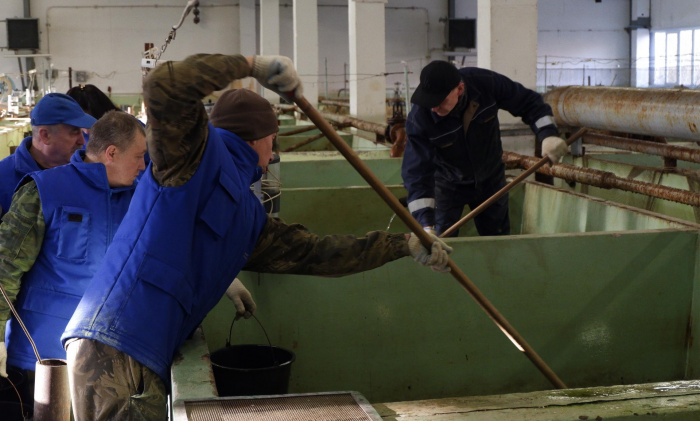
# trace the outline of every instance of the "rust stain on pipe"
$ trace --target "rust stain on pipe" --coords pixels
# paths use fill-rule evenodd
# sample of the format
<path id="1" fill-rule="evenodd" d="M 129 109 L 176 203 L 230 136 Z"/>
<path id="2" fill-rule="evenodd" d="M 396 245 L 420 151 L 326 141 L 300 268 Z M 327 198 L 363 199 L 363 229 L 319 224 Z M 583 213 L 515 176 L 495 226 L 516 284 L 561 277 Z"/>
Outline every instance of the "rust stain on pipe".
<path id="1" fill-rule="evenodd" d="M 613 173 L 563 164 L 557 164 L 550 167 L 544 166 L 536 171 L 540 173 L 601 188 L 608 189 L 615 188 L 696 207 L 700 207 L 700 193 L 628 179 L 618 177 Z M 521 155 L 510 152 L 503 152 L 503 161 L 508 164 L 518 162 L 518 168 L 527 169 L 537 164 L 539 158 Z"/>
<path id="2" fill-rule="evenodd" d="M 648 154 L 671 158 L 691 162 L 700 163 L 700 149 L 693 148 L 640 140 L 629 139 L 589 132 L 583 136 L 583 142 L 585 143 Z"/>
<path id="3" fill-rule="evenodd" d="M 544 95 L 545 101 L 552 107 L 556 123 L 563 126 L 585 127 L 646 135 L 670 137 L 694 141 L 700 140 L 700 134 L 696 128 L 700 122 L 700 91 L 687 89 L 633 88 L 600 87 L 569 86 L 557 88 Z"/>
<path id="4" fill-rule="evenodd" d="M 323 112 L 320 114 L 327 120 L 338 123 L 343 124 L 347 124 L 358 129 L 379 134 L 384 135 L 386 131 L 388 125 L 385 123 L 377 123 L 364 121 L 353 117 L 338 114 Z"/>

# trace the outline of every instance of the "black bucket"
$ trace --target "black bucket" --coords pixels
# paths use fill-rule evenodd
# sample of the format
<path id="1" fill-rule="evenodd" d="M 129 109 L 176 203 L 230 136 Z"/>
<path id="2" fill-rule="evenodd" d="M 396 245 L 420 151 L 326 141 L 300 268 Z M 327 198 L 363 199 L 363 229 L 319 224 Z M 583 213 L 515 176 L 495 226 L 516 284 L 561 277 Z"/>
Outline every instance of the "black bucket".
<path id="1" fill-rule="evenodd" d="M 26 373 L 24 370 L 20 370 L 12 367 L 7 367 L 7 372 L 9 380 L 0 376 L 0 402 L 20 402 L 17 393 L 19 392 L 22 398 L 25 399 L 29 396 L 29 391 Z"/>
<path id="2" fill-rule="evenodd" d="M 265 332 L 269 345 L 230 345 L 230 336 L 225 347 L 215 351 L 210 354 L 211 363 L 219 396 L 245 396 L 283 394 L 288 393 L 288 389 L 292 363 L 296 360 L 296 356 L 293 352 L 283 348 L 272 346 Z"/>

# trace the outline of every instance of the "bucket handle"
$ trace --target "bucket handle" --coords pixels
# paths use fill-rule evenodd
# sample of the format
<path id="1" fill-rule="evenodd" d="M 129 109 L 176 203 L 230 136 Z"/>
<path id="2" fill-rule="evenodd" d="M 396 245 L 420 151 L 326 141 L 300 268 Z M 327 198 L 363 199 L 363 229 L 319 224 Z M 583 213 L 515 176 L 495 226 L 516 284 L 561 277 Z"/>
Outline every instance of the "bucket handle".
<path id="1" fill-rule="evenodd" d="M 257 317 L 253 313 L 252 316 L 255 319 L 262 329 L 265 336 L 268 342 L 272 356 L 274 364 L 274 366 L 279 366 L 279 363 L 275 355 L 274 349 L 272 345 L 268 335 L 264 327 Z M 236 320 L 235 316 L 231 324 L 229 332 L 229 336 L 226 342 L 226 347 L 230 347 L 231 345 L 232 328 Z"/>

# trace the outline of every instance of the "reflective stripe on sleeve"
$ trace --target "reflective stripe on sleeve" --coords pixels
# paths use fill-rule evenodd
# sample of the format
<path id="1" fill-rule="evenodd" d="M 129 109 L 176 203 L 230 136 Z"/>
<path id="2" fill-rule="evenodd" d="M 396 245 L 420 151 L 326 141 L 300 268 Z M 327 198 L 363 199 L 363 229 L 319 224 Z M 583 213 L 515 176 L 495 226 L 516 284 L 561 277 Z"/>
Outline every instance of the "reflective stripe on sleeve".
<path id="1" fill-rule="evenodd" d="M 541 129 L 546 126 L 551 125 L 555 125 L 555 123 L 552 117 L 553 116 L 544 116 L 535 122 L 535 127 L 536 125 L 537 129 Z"/>
<path id="2" fill-rule="evenodd" d="M 408 210 L 412 213 L 425 208 L 435 208 L 435 198 L 422 198 L 413 201 L 408 204 Z"/>

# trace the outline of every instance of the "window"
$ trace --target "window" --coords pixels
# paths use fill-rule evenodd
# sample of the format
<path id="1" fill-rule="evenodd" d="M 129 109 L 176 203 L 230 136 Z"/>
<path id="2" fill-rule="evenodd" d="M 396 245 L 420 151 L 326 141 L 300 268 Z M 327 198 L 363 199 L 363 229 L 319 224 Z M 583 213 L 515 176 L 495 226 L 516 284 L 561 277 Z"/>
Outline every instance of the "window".
<path id="1" fill-rule="evenodd" d="M 666 32 L 656 32 L 654 35 L 654 85 L 664 85 L 666 81 L 666 76 L 663 70 L 665 66 L 666 50 Z"/>
<path id="2" fill-rule="evenodd" d="M 700 86 L 700 28 L 696 29 L 690 29 L 667 31 L 659 31 L 653 32 L 652 56 L 654 60 L 652 64 L 653 85 L 670 87 L 681 85 L 688 87 L 695 86 Z"/>
<path id="3" fill-rule="evenodd" d="M 693 42 L 693 30 L 685 30 L 680 32 L 679 57 L 679 72 L 678 83 L 688 87 L 692 85 Z"/>

